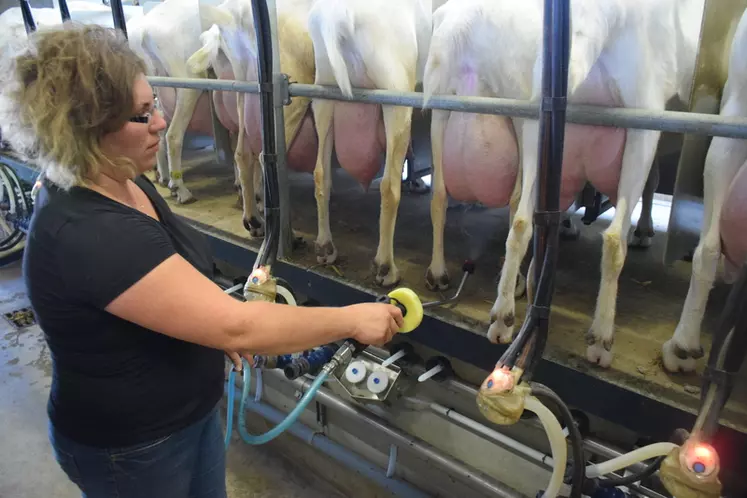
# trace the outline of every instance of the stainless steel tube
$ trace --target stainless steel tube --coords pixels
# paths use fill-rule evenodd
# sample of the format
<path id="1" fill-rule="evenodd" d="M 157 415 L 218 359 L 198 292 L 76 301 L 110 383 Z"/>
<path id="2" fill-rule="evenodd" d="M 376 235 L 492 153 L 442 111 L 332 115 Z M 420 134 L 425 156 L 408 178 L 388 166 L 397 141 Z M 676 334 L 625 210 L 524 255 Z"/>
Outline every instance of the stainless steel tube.
<path id="1" fill-rule="evenodd" d="M 430 403 L 430 407 L 434 412 L 451 420 L 466 429 L 475 434 L 484 436 L 502 446 L 516 451 L 546 469 L 551 470 L 553 463 L 552 457 L 525 445 L 520 442 L 452 410 L 436 403 Z M 605 446 L 595 440 L 584 440 L 586 449 L 602 456 L 606 459 L 612 459 L 622 454 Z M 664 496 L 654 491 L 636 484 L 630 484 L 628 488 L 650 498 L 665 498 Z M 644 464 L 640 462 L 628 467 L 631 471 L 636 472 L 644 468 Z"/>
<path id="2" fill-rule="evenodd" d="M 297 421 L 286 430 L 302 440 L 359 473 L 368 477 L 382 487 L 396 496 L 406 498 L 427 498 L 427 494 L 417 489 L 413 485 L 395 477 L 387 476 L 384 471 L 374 464 L 352 451 L 333 441 L 326 436 Z M 256 413 L 275 424 L 281 423 L 286 414 L 263 403 L 248 403 L 246 409 Z M 235 405 L 239 406 L 239 395 L 235 401 Z"/>
<path id="3" fill-rule="evenodd" d="M 259 93 L 259 86 L 257 82 L 245 82 L 234 80 L 211 79 L 203 78 L 178 78 L 164 77 L 148 76 L 147 79 L 151 86 L 195 89 L 204 90 L 233 91 L 257 94 Z"/>
<path id="4" fill-rule="evenodd" d="M 569 104 L 567 108 L 566 121 L 570 123 L 627 128 L 657 130 L 676 133 L 690 133 L 747 139 L 747 119 L 699 113 L 620 108 L 609 108 L 594 106 Z M 429 100 L 428 108 L 473 113 L 493 114 L 532 119 L 539 118 L 539 105 L 530 101 L 498 98 L 453 96 L 434 96 Z M 416 108 L 423 108 L 423 94 L 418 92 L 395 92 L 391 91 L 354 89 L 352 98 L 344 97 L 338 88 L 326 86 L 291 83 L 289 87 L 289 96 L 295 96 L 376 104 L 408 106 Z M 227 80 L 219 80 L 149 77 L 152 86 L 162 86 L 258 93 L 257 84 Z"/>
<path id="5" fill-rule="evenodd" d="M 547 455 L 495 430 L 491 429 L 484 425 L 449 408 L 443 406 L 437 403 L 430 403 L 429 406 L 433 412 L 451 421 L 477 435 L 483 436 L 500 445 L 524 456 L 533 461 L 545 469 L 552 470 L 553 466 L 553 460 L 551 456 Z"/>
<path id="6" fill-rule="evenodd" d="M 603 457 L 606 460 L 621 456 L 623 453 L 610 447 L 599 441 L 592 439 L 585 438 L 584 443 L 584 449 L 592 454 Z M 456 393 L 471 398 L 476 398 L 478 392 L 476 388 L 462 381 L 453 378 L 444 380 L 443 383 L 447 388 Z M 388 354 L 384 349 L 370 346 L 367 349 L 382 358 L 386 358 Z M 426 371 L 424 367 L 417 365 L 409 367 L 413 376 L 417 377 Z M 521 424 L 531 425 L 541 430 L 544 430 L 539 422 L 535 419 L 521 420 Z M 640 462 L 628 467 L 630 471 L 637 472 L 643 470 L 646 466 Z M 501 433 L 500 432 L 484 426 L 488 431 Z M 464 427 L 473 430 L 472 424 L 468 424 Z M 483 431 L 474 432 L 479 435 L 486 435 Z M 474 424 L 479 424 L 475 420 Z M 504 438 L 509 436 L 502 435 Z M 428 405 L 431 403 L 424 403 Z"/>
<path id="7" fill-rule="evenodd" d="M 322 387 L 317 392 L 315 400 L 335 410 L 364 422 L 375 430 L 384 434 L 396 444 L 404 448 L 408 448 L 431 462 L 436 464 L 452 474 L 459 477 L 461 481 L 486 493 L 505 498 L 513 498 L 522 496 L 514 490 L 500 483 L 496 482 L 479 472 L 471 469 L 444 454 L 430 445 L 399 430 L 377 416 L 340 399 L 327 389 Z M 310 386 L 311 382 L 302 378 L 292 381 L 292 385 L 305 392 Z M 281 371 L 275 370 L 267 370 L 264 375 L 273 377 L 284 382 L 288 382 Z"/>
<path id="8" fill-rule="evenodd" d="M 272 66 L 273 102 L 273 107 L 275 119 L 275 135 L 277 159 L 276 163 L 278 192 L 280 235 L 277 252 L 277 258 L 282 259 L 288 256 L 292 250 L 292 233 L 290 215 L 289 185 L 288 180 L 284 110 L 285 95 L 282 94 L 284 78 L 280 64 L 280 54 L 278 41 L 277 10 L 275 0 L 268 0 L 267 4 L 270 23 L 271 47 L 273 61 Z"/>
<path id="9" fill-rule="evenodd" d="M 568 104 L 567 108 L 566 121 L 570 123 L 627 128 L 657 130 L 678 133 L 693 133 L 734 138 L 747 138 L 747 119 L 699 113 L 622 108 L 608 108 L 596 106 Z M 529 101 L 499 98 L 455 96 L 432 96 L 426 108 L 474 113 L 493 114 L 522 118 L 537 119 L 539 115 L 539 105 Z M 290 95 L 378 104 L 408 106 L 416 108 L 423 108 L 423 94 L 416 92 L 396 92 L 381 90 L 353 89 L 353 99 L 346 98 L 338 88 L 304 84 L 290 84 Z"/>
<path id="10" fill-rule="evenodd" d="M 515 450 L 548 469 L 552 468 L 552 458 L 539 451 L 535 450 L 512 438 L 437 403 L 424 401 L 423 405 L 428 407 L 433 412 L 446 417 L 475 434 L 486 437 L 501 445 Z M 378 417 L 349 404 L 321 388 L 317 395 L 323 404 L 332 406 L 353 416 L 359 416 L 369 422 L 368 416 L 376 423 L 387 424 L 383 421 L 378 421 Z M 600 456 L 607 460 L 615 458 L 622 455 L 622 453 L 596 440 L 586 438 L 584 442 L 584 449 L 595 455 Z M 447 379 L 443 383 L 454 392 L 473 398 L 477 396 L 477 389 L 470 385 L 455 379 Z M 631 488 L 647 496 L 658 498 L 662 496 L 655 492 L 637 485 L 632 485 Z M 386 350 L 369 345 L 368 351 L 381 358 L 385 358 L 389 355 Z M 310 380 L 298 379 L 292 382 L 300 389 L 305 391 L 310 385 Z M 640 462 L 627 467 L 631 472 L 639 472 L 646 466 Z M 222 287 L 228 288 L 234 283 L 226 278 L 215 278 Z M 270 370 L 266 373 L 288 382 L 281 371 Z M 416 376 L 426 372 L 422 366 L 412 366 L 412 373 Z M 538 428 L 543 429 L 536 420 L 526 420 L 521 423 L 534 425 Z M 410 436 L 400 433 L 408 441 L 418 441 Z M 467 474 L 472 472 L 457 463 Z M 512 496 L 513 490 L 506 490 L 510 494 L 500 496 Z M 426 442 L 422 444 L 432 449 Z M 397 430 L 386 424 L 391 430 Z"/>

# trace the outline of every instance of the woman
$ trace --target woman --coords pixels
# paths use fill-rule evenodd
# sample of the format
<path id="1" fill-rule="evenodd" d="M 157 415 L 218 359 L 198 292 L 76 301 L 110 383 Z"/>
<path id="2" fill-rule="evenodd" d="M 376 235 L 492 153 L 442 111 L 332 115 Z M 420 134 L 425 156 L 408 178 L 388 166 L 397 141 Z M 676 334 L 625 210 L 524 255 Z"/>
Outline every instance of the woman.
<path id="1" fill-rule="evenodd" d="M 88 497 L 149 498 L 226 497 L 222 426 L 216 409 L 224 388 L 224 351 L 236 355 L 289 353 L 351 337 L 369 345 L 388 343 L 403 321 L 395 306 L 372 303 L 339 308 L 298 308 L 263 302 L 242 303 L 227 295 L 211 281 L 213 263 L 205 239 L 176 217 L 143 174 L 153 168 L 165 119 L 154 107 L 153 91 L 144 76 L 145 65 L 116 31 L 98 26 L 67 24 L 37 32 L 0 73 L 0 116 L 4 136 L 16 149 L 27 152 L 42 169 L 45 180 L 31 225 L 24 258 L 24 274 L 31 303 L 50 348 L 53 361 L 53 379 L 49 401 L 50 439 L 61 467 Z"/>

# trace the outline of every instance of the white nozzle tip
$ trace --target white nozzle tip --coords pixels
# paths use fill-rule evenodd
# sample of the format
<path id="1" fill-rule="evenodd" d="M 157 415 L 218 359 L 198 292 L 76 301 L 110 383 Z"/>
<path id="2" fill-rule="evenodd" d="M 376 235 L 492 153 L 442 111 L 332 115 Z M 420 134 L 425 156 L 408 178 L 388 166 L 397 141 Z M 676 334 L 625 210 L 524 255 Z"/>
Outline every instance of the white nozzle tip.
<path id="1" fill-rule="evenodd" d="M 347 381 L 353 384 L 357 384 L 364 380 L 367 373 L 367 369 L 365 364 L 361 361 L 355 361 L 350 363 L 345 372 L 345 377 Z"/>
<path id="2" fill-rule="evenodd" d="M 384 392 L 387 388 L 389 379 L 385 372 L 373 372 L 368 378 L 367 383 L 367 387 L 372 393 L 377 394 Z"/>

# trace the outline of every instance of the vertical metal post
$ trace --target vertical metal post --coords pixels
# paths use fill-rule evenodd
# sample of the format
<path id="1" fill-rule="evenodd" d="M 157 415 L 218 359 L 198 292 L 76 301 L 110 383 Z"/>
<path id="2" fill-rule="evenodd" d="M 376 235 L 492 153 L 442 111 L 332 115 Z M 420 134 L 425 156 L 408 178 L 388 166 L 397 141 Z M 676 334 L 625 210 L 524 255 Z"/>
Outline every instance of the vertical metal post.
<path id="1" fill-rule="evenodd" d="M 542 96 L 540 108 L 536 205 L 534 216 L 534 298 L 518 335 L 501 357 L 497 366 L 512 368 L 516 365 L 524 371 L 522 377 L 527 381 L 531 380 L 534 369 L 541 358 L 547 339 L 556 265 L 561 214 L 559 204 L 563 154 L 570 46 L 570 9 L 569 0 L 544 0 Z"/>
<path id="2" fill-rule="evenodd" d="M 258 80 L 261 111 L 262 139 L 262 153 L 260 159 L 264 169 L 265 214 L 266 232 L 265 238 L 259 252 L 254 268 L 269 266 L 275 263 L 278 253 L 278 246 L 280 235 L 280 212 L 277 161 L 277 154 L 275 130 L 274 88 L 272 82 L 272 73 L 273 61 L 270 19 L 266 0 L 252 0 L 253 16 L 257 39 L 258 55 Z"/>
<path id="3" fill-rule="evenodd" d="M 112 11 L 113 21 L 115 28 L 121 30 L 126 38 L 127 37 L 126 22 L 123 8 L 122 4 L 122 0 L 111 0 L 110 6 Z"/>
<path id="4" fill-rule="evenodd" d="M 36 26 L 30 6 L 29 1 L 27 0 L 19 0 L 21 10 L 25 28 L 27 35 L 35 31 L 36 31 Z"/>
<path id="5" fill-rule="evenodd" d="M 281 259 L 292 252 L 292 232 L 290 216 L 290 209 L 289 188 L 286 153 L 286 142 L 284 116 L 284 107 L 288 102 L 284 101 L 286 97 L 291 98 L 282 90 L 288 88 L 288 82 L 286 76 L 281 72 L 278 40 L 277 9 L 275 0 L 266 0 L 269 15 L 272 59 L 273 106 L 274 110 L 276 151 L 277 163 L 276 161 L 278 191 L 280 232 L 278 244 L 277 257 Z"/>
<path id="6" fill-rule="evenodd" d="M 537 291 L 533 305 L 538 311 L 538 328 L 528 358 L 527 372 L 530 377 L 543 352 L 547 340 L 549 325 L 549 312 L 552 300 L 561 214 L 559 207 L 567 101 L 568 71 L 570 48 L 570 0 L 545 0 L 541 115 L 539 127 L 537 201 L 534 218 L 534 287 Z M 543 288 L 547 292 L 539 293 L 541 279 L 547 279 L 548 283 Z M 546 258 L 549 264 L 544 264 Z"/>
<path id="7" fill-rule="evenodd" d="M 70 20 L 71 16 L 69 10 L 66 0 L 59 0 L 58 3 L 59 9 L 63 23 Z"/>

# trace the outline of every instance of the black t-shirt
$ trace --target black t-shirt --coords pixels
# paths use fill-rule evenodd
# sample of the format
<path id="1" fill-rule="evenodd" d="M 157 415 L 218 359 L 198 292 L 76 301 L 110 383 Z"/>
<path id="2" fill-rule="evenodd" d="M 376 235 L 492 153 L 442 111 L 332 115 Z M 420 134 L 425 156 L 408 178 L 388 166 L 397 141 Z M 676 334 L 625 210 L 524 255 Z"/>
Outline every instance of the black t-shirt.
<path id="1" fill-rule="evenodd" d="M 171 255 L 178 253 L 205 275 L 212 278 L 213 263 L 208 243 L 201 234 L 175 216 L 147 178 L 140 177 L 135 180 L 152 202 L 161 222 L 87 188 L 75 187 L 66 192 L 49 185 L 41 189 L 31 223 L 23 261 L 24 276 L 31 304 L 49 345 L 53 364 L 53 376 L 48 406 L 50 421 L 60 433 L 83 444 L 100 447 L 122 447 L 159 438 L 187 426 L 203 417 L 217 404 L 223 393 L 224 355 L 222 351 L 172 338 L 119 318 L 105 311 L 107 305 Z"/>

